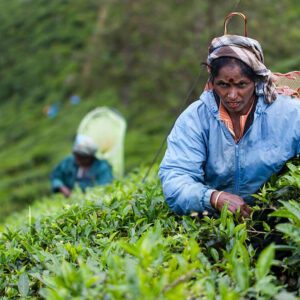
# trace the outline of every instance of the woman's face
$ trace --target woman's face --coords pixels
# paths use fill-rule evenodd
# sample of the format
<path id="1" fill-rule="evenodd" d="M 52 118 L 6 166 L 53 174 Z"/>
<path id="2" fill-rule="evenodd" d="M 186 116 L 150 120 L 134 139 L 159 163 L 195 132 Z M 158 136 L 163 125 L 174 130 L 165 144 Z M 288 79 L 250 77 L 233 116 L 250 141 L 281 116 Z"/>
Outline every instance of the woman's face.
<path id="1" fill-rule="evenodd" d="M 76 164 L 79 166 L 83 167 L 87 167 L 91 166 L 92 162 L 93 164 L 94 158 L 95 157 L 84 156 L 74 153 L 75 159 Z"/>
<path id="2" fill-rule="evenodd" d="M 219 70 L 218 76 L 215 77 L 213 83 L 213 88 L 220 98 L 220 100 L 230 114 L 231 113 L 242 115 L 247 114 L 253 102 L 255 96 L 254 92 L 255 88 L 255 84 L 250 78 L 243 74 L 239 65 L 232 63 L 234 64 L 227 65 L 223 67 Z"/>

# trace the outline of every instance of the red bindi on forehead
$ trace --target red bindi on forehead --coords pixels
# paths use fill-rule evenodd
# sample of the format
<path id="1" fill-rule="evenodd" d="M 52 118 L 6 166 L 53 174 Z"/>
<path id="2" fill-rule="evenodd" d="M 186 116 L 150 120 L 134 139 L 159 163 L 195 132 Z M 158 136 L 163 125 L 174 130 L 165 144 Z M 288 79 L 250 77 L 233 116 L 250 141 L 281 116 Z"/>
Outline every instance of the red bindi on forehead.
<path id="1" fill-rule="evenodd" d="M 234 82 L 234 79 L 230 78 L 229 81 L 230 83 Z"/>

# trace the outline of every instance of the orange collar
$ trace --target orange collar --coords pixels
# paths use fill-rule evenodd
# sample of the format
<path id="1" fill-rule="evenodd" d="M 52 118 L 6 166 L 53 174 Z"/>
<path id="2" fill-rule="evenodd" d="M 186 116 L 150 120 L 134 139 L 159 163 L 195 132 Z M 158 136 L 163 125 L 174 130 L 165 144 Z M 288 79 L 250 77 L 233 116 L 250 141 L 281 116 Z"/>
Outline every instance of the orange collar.
<path id="1" fill-rule="evenodd" d="M 250 113 L 253 106 L 254 100 L 253 102 L 247 113 L 245 115 L 241 115 L 240 118 L 241 136 L 239 137 L 237 137 L 234 131 L 234 129 L 232 121 L 229 114 L 228 113 L 223 105 L 221 101 L 220 100 L 219 112 L 219 116 L 233 137 L 236 143 L 241 139 L 244 133 L 244 130 L 247 118 Z"/>

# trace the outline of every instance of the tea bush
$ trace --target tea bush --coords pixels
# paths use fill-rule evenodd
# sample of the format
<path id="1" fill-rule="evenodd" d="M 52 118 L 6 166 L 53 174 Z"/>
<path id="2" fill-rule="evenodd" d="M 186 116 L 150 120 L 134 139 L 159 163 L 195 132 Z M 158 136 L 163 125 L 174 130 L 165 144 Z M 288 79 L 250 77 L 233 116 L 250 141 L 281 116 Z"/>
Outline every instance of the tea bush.
<path id="1" fill-rule="evenodd" d="M 248 19 L 248 34 L 262 43 L 267 66 L 274 72 L 286 72 L 300 68 L 300 35 L 299 0 L 265 0 L 262 6 L 260 0 L 246 1 L 173 1 L 147 0 L 143 1 L 123 0 L 85 0 L 0 0 L 0 79 L 0 158 L 1 162 L 0 203 L 0 222 L 9 214 L 25 207 L 34 200 L 50 194 L 49 173 L 64 156 L 70 153 L 77 126 L 84 115 L 97 106 L 111 106 L 118 109 L 129 123 L 125 141 L 126 172 L 140 165 L 142 160 L 145 164 L 150 163 L 184 102 L 188 91 L 200 70 L 200 64 L 206 60 L 208 46 L 212 38 L 223 33 L 223 20 L 238 3 L 239 10 L 245 13 Z M 199 82 L 187 103 L 192 102 L 199 98 L 208 76 L 204 67 Z M 230 33 L 241 34 L 243 29 L 240 18 L 233 18 L 229 27 Z M 49 118 L 43 114 L 53 105 L 60 108 L 55 117 Z M 82 101 L 76 105 L 71 105 L 69 100 L 72 95 L 79 95 Z"/>
<path id="2" fill-rule="evenodd" d="M 144 168 L 133 172 L 124 179 L 107 186 L 90 189 L 85 195 L 77 191 L 71 199 L 66 200 L 58 195 L 35 204 L 27 211 L 17 215 L 6 222 L 7 229 L 3 230 L 0 240 L 0 296 L 4 299 L 21 297 L 35 299 L 224 299 L 288 299 L 296 299 L 299 294 L 299 234 L 300 214 L 299 197 L 300 170 L 299 159 L 287 165 L 289 170 L 278 178 L 273 177 L 256 196 L 259 204 L 253 208 L 252 218 L 248 220 L 241 219 L 238 213 L 233 216 L 225 207 L 220 215 L 209 216 L 205 215 L 179 216 L 172 213 L 165 204 L 157 174 L 157 168 L 150 174 L 145 183 L 141 183 Z M 19 225 L 12 224 L 19 221 Z"/>

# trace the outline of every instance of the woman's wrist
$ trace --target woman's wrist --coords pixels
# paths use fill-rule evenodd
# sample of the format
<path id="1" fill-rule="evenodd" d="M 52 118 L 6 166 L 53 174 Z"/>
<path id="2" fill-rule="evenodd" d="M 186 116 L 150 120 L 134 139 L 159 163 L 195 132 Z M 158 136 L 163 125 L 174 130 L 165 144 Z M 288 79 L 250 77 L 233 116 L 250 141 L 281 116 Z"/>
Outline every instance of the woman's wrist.
<path id="1" fill-rule="evenodd" d="M 224 191 L 221 191 L 217 194 L 214 205 L 215 209 L 217 209 L 217 205 L 219 198 L 223 192 Z"/>
<path id="2" fill-rule="evenodd" d="M 224 191 L 216 191 L 212 193 L 210 201 L 212 207 L 216 209 L 217 209 L 218 202 L 221 195 Z"/>

